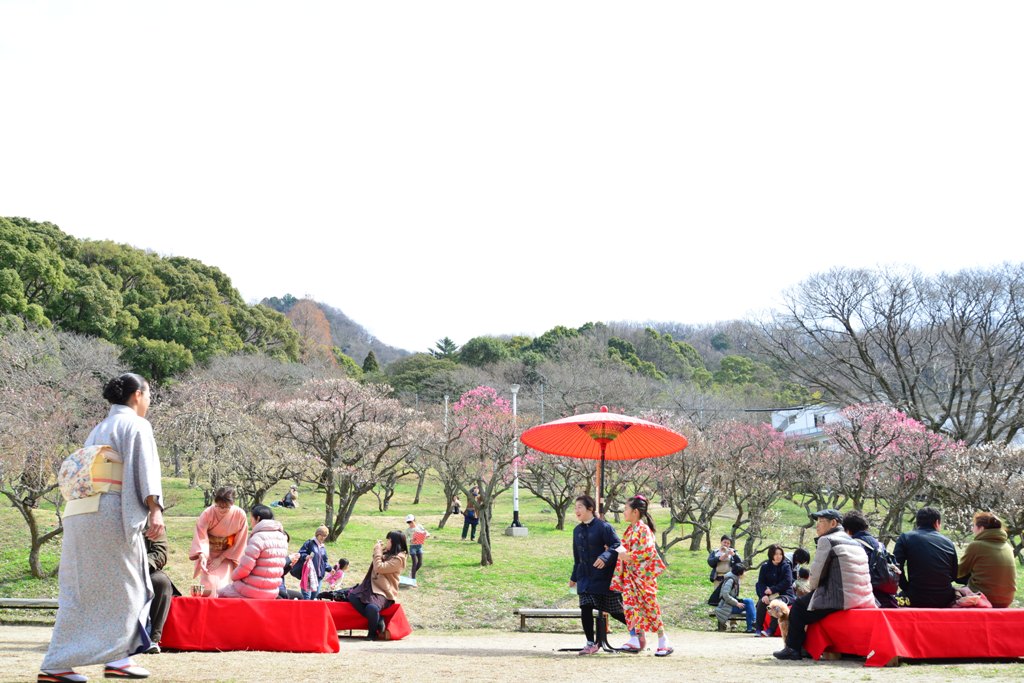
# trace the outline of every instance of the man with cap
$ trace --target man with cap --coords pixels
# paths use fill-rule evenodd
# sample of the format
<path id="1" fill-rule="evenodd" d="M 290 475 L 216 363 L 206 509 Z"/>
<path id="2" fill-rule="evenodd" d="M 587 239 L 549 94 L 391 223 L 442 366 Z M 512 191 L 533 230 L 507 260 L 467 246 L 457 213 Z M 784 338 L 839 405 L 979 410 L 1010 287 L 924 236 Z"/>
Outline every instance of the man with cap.
<path id="1" fill-rule="evenodd" d="M 785 648 L 773 653 L 776 658 L 798 660 L 802 658 L 807 626 L 820 620 L 832 613 L 841 610 L 877 607 L 873 596 L 867 556 L 862 547 L 845 533 L 841 524 L 843 515 L 836 509 L 825 509 L 809 515 L 816 522 L 817 546 L 810 570 L 809 586 L 812 592 L 797 599 L 791 608 L 789 629 Z"/>
<path id="2" fill-rule="evenodd" d="M 407 527 L 404 532 L 406 536 L 409 549 L 409 555 L 412 561 L 411 570 L 411 578 L 415 581 L 417 572 L 422 567 L 423 557 L 423 544 L 427 538 L 431 535 L 424 527 L 416 523 L 416 519 L 414 515 L 410 514 L 405 519 Z"/>

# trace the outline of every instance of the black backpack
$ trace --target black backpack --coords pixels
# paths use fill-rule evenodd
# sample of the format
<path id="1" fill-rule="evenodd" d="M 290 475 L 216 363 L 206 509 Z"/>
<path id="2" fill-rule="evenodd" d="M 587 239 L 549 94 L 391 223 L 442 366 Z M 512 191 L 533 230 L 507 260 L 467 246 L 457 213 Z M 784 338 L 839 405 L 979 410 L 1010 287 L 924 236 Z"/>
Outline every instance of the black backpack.
<path id="1" fill-rule="evenodd" d="M 887 594 L 894 595 L 898 592 L 901 573 L 890 554 L 880 544 L 874 548 L 868 543 L 862 539 L 855 539 L 868 550 L 870 579 L 874 589 Z"/>

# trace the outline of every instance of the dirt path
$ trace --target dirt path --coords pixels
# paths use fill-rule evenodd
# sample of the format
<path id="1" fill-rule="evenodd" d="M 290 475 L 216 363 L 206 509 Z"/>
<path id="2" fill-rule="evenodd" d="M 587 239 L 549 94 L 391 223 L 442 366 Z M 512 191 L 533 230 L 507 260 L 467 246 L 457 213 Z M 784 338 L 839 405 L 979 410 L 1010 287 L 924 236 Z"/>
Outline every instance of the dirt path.
<path id="1" fill-rule="evenodd" d="M 681 631 L 674 637 L 675 654 L 665 659 L 654 658 L 651 651 L 640 655 L 606 654 L 584 657 L 556 651 L 561 647 L 581 646 L 581 636 L 567 633 L 522 633 L 492 632 L 469 634 L 418 632 L 401 642 L 375 643 L 353 638 L 342 638 L 340 653 L 327 655 L 275 653 L 166 653 L 137 659 L 153 673 L 152 680 L 193 682 L 238 681 L 343 683 L 367 680 L 452 682 L 457 681 L 543 681 L 547 682 L 606 681 L 662 681 L 734 683 L 783 680 L 820 681 L 907 681 L 1024 680 L 1024 664 L 963 663 L 906 665 L 893 669 L 866 669 L 859 658 L 833 662 L 776 662 L 770 653 L 781 646 L 781 639 L 760 639 L 740 634 Z M 0 626 L 0 681 L 33 681 L 52 629 L 38 626 Z M 93 681 L 103 680 L 100 667 L 85 667 L 81 670 Z"/>

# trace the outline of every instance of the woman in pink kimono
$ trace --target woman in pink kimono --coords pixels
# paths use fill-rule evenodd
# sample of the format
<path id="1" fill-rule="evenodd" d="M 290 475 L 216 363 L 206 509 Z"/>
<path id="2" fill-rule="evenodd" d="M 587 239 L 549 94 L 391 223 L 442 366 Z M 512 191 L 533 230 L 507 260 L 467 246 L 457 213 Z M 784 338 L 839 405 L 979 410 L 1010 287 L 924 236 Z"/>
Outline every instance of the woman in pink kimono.
<path id="1" fill-rule="evenodd" d="M 626 502 L 623 515 L 629 526 L 623 534 L 618 552 L 618 571 L 611 584 L 611 589 L 622 592 L 626 620 L 632 637 L 620 650 L 637 653 L 646 648 L 646 632 L 658 632 L 659 639 L 655 656 L 669 656 L 674 650 L 668 644 L 657 599 L 657 578 L 666 568 L 656 549 L 654 533 L 655 525 L 649 513 L 647 499 L 638 494 Z"/>
<path id="2" fill-rule="evenodd" d="M 245 552 L 248 538 L 247 515 L 242 509 L 234 505 L 235 493 L 231 487 L 221 487 L 215 492 L 213 505 L 204 510 L 198 518 L 188 559 L 195 561 L 194 577 L 198 577 L 201 585 L 215 598 L 220 589 L 231 583 L 231 576 Z"/>

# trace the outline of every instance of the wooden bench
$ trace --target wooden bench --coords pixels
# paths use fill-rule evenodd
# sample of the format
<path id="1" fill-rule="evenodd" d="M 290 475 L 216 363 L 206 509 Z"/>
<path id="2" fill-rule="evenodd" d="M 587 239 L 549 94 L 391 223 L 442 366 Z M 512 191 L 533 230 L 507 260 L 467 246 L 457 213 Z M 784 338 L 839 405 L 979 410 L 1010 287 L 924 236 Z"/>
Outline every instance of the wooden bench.
<path id="1" fill-rule="evenodd" d="M 0 598 L 0 608 L 7 609 L 58 609 L 58 599 L 33 599 L 11 598 Z"/>
<path id="2" fill-rule="evenodd" d="M 513 614 L 520 616 L 520 631 L 525 631 L 526 627 L 526 619 L 531 618 L 574 618 L 578 619 L 580 616 L 580 609 L 578 608 L 517 608 L 513 610 Z"/>
<path id="3" fill-rule="evenodd" d="M 742 625 L 745 629 L 746 621 L 745 614 L 731 614 L 727 620 L 729 631 L 735 631 L 737 624 Z M 713 611 L 708 614 L 709 616 L 717 621 L 717 613 Z"/>

